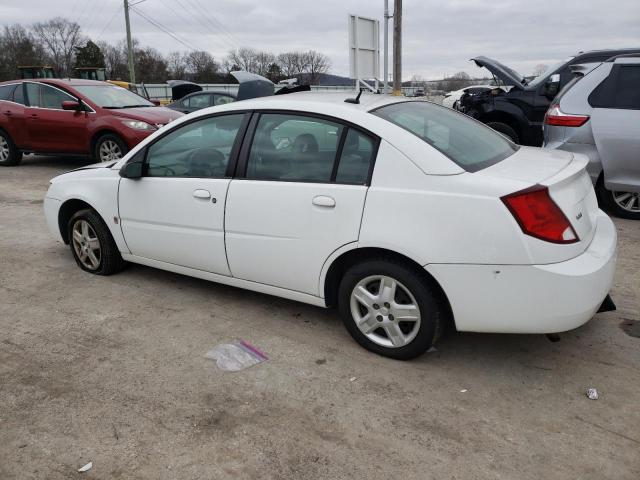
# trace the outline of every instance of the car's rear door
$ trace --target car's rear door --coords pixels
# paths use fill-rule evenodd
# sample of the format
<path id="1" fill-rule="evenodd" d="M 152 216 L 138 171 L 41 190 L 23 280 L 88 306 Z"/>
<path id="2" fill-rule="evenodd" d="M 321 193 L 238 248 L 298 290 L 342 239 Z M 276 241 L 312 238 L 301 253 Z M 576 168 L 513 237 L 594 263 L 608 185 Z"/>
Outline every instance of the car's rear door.
<path id="1" fill-rule="evenodd" d="M 77 101 L 77 99 L 68 93 L 54 86 L 33 82 L 25 82 L 27 103 L 26 118 L 27 133 L 30 147 L 36 151 L 49 152 L 82 153 L 88 153 L 89 135 L 87 127 L 88 121 L 87 116 L 95 113 L 62 110 L 62 101 Z"/>
<path id="2" fill-rule="evenodd" d="M 28 148 L 28 138 L 25 121 L 26 120 L 23 96 L 23 85 L 20 81 L 20 83 L 2 86 L 0 88 L 0 125 L 7 130 L 13 141 L 19 148 Z"/>
<path id="3" fill-rule="evenodd" d="M 636 64 L 615 64 L 608 78 L 595 89 L 589 97 L 589 101 L 593 109 L 590 120 L 594 138 L 601 158 L 605 176 L 605 184 L 609 190 L 628 192 L 633 191 L 640 192 L 640 58 Z M 629 201 L 639 201 L 631 196 Z"/>
<path id="4" fill-rule="evenodd" d="M 231 272 L 234 277 L 319 296 L 319 277 L 324 261 L 337 249 L 358 239 L 363 208 L 377 146 L 377 139 L 364 132 L 331 119 L 301 113 L 269 112 L 254 115 L 250 132 L 244 145 L 239 166 L 239 177 L 231 182 L 227 199 L 225 232 L 227 253 Z"/>
<path id="5" fill-rule="evenodd" d="M 119 207 L 121 228 L 128 247 L 133 255 L 148 259 L 224 275 L 229 275 L 224 243 L 225 204 L 230 177 L 239 148 L 243 131 L 246 127 L 247 116 L 243 113 L 232 113 L 224 115 L 200 118 L 182 125 L 172 130 L 147 147 L 140 155 L 144 157 L 143 177 L 138 179 L 121 179 L 119 189 Z"/>

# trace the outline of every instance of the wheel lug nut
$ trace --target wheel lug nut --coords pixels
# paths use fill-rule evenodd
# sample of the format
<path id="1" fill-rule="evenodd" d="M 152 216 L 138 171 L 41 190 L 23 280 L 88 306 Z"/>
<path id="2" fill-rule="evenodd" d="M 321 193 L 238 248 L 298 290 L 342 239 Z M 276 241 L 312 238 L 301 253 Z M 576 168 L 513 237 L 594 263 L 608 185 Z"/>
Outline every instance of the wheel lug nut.
<path id="1" fill-rule="evenodd" d="M 390 304 L 387 302 L 385 302 L 384 305 L 385 308 L 390 308 Z"/>
<path id="2" fill-rule="evenodd" d="M 381 315 L 377 315 L 376 318 L 378 322 L 382 322 L 383 321 L 383 317 Z"/>
<path id="3" fill-rule="evenodd" d="M 388 317 L 390 321 L 393 321 L 394 320 L 394 316 L 391 314 L 389 314 Z"/>
<path id="4" fill-rule="evenodd" d="M 378 304 L 374 303 L 373 306 L 374 309 L 378 310 L 380 307 Z"/>

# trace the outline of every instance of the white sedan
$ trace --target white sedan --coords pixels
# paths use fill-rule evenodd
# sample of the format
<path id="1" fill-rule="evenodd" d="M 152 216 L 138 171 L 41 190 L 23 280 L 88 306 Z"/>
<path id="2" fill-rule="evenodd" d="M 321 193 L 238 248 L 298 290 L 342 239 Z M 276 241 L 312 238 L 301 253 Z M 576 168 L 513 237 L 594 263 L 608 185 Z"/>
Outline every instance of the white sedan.
<path id="1" fill-rule="evenodd" d="M 586 169 L 587 159 L 579 154 L 517 146 L 489 128 L 460 113 L 432 103 L 365 94 L 358 103 L 345 102 L 345 94 L 299 93 L 255 99 L 204 109 L 173 122 L 153 134 L 118 162 L 79 169 L 53 178 L 44 203 L 48 226 L 58 241 L 68 243 L 80 269 L 103 276 L 120 271 L 128 261 L 324 307 L 337 307 L 349 333 L 366 349 L 394 358 L 409 359 L 429 349 L 449 321 L 461 332 L 554 333 L 576 328 L 591 319 L 608 297 L 615 269 L 616 232 L 610 219 L 600 210 Z"/>

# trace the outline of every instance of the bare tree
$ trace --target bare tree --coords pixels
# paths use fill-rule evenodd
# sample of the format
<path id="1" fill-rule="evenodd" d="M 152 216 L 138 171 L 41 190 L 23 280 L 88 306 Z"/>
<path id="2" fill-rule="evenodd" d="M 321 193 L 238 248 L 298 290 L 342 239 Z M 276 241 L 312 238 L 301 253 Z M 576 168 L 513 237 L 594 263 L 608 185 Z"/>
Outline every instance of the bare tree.
<path id="1" fill-rule="evenodd" d="M 282 53 L 277 56 L 277 62 L 281 70 L 284 77 L 290 78 L 306 71 L 307 67 L 307 59 L 304 52 L 297 52 L 288 52 Z"/>
<path id="2" fill-rule="evenodd" d="M 17 24 L 10 26 L 5 26 L 4 31 L 0 36 L 0 81 L 14 79 L 17 74 L 17 67 L 20 65 L 37 65 L 45 63 L 45 54 L 41 44 L 22 26 Z"/>
<path id="3" fill-rule="evenodd" d="M 306 73 L 309 73 L 310 79 L 310 83 L 314 85 L 318 84 L 321 76 L 329 71 L 331 64 L 330 60 L 325 54 L 312 50 L 305 53 L 306 63 Z"/>
<path id="4" fill-rule="evenodd" d="M 168 54 L 167 59 L 167 67 L 169 72 L 169 76 L 174 79 L 181 79 L 185 78 L 186 74 L 187 66 L 185 60 L 185 55 L 181 52 L 175 51 Z"/>
<path id="5" fill-rule="evenodd" d="M 215 80 L 219 68 L 213 56 L 209 53 L 205 51 L 192 51 L 184 57 L 184 61 L 186 68 L 190 75 L 192 81 L 199 83 L 211 82 Z"/>
<path id="6" fill-rule="evenodd" d="M 50 57 L 55 67 L 60 75 L 68 75 L 72 67 L 75 48 L 83 43 L 80 26 L 76 23 L 60 17 L 57 17 L 47 22 L 41 22 L 33 25 L 33 29 L 36 35 L 41 41 L 46 51 Z"/>
<path id="7" fill-rule="evenodd" d="M 254 49 L 248 48 L 242 48 L 240 49 L 232 50 L 227 57 L 226 62 L 228 65 L 237 66 L 241 70 L 251 72 L 255 72 L 257 68 L 257 53 Z"/>
<path id="8" fill-rule="evenodd" d="M 545 72 L 549 67 L 545 64 L 537 64 L 534 68 L 532 74 L 532 75 L 537 77 L 538 76 Z"/>
<path id="9" fill-rule="evenodd" d="M 123 80 L 128 77 L 128 70 L 126 53 L 122 47 L 122 45 L 112 45 L 106 42 L 98 42 L 98 45 L 104 55 L 107 77 L 110 79 L 119 80 Z"/>
<path id="10" fill-rule="evenodd" d="M 275 60 L 275 56 L 268 52 L 260 51 L 256 52 L 255 61 L 255 69 L 254 73 L 264 76 L 268 75 L 271 64 L 273 64 Z"/>

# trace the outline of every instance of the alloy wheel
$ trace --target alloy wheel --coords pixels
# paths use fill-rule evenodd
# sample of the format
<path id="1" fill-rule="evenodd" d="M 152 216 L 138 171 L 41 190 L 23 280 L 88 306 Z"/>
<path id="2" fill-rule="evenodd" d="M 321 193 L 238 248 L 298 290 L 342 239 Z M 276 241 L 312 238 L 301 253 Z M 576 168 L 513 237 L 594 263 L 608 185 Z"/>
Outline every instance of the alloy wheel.
<path id="1" fill-rule="evenodd" d="M 420 329 L 421 317 L 419 306 L 414 296 L 403 284 L 391 277 L 383 275 L 376 275 L 364 278 L 356 284 L 351 294 L 350 303 L 351 315 L 359 330 L 370 340 L 379 345 L 390 348 L 398 348 L 407 345 L 414 340 Z"/>
<path id="2" fill-rule="evenodd" d="M 93 227 L 85 220 L 81 219 L 74 223 L 72 230 L 72 239 L 74 250 L 79 260 L 83 266 L 90 270 L 96 270 L 99 268 L 101 259 L 101 248 L 99 240 Z"/>
<path id="3" fill-rule="evenodd" d="M 99 150 L 99 156 L 101 162 L 105 162 L 117 160 L 121 159 L 123 155 L 122 150 L 119 145 L 115 141 L 111 140 L 106 140 L 101 143 Z"/>
<path id="4" fill-rule="evenodd" d="M 4 136 L 0 136 L 0 162 L 4 162 L 8 160 L 10 156 L 10 148 L 9 144 Z"/>
<path id="5" fill-rule="evenodd" d="M 636 192 L 623 192 L 613 191 L 612 195 L 615 202 L 619 207 L 626 211 L 636 213 L 640 213 L 640 193 Z"/>

